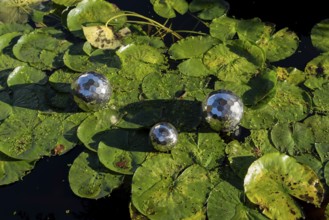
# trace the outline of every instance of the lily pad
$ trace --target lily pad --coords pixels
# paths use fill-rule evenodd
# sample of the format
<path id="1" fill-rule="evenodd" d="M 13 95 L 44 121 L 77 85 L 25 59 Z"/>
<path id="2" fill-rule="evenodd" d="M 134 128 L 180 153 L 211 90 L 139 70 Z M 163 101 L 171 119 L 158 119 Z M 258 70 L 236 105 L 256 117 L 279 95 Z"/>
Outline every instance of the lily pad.
<path id="1" fill-rule="evenodd" d="M 184 14 L 187 12 L 188 8 L 188 3 L 184 0 L 150 0 L 151 4 L 152 3 L 154 11 L 159 15 L 165 18 L 171 18 L 176 17 L 176 15 L 175 11 L 176 11 L 180 14 Z"/>
<path id="2" fill-rule="evenodd" d="M 312 152 L 314 141 L 314 137 L 311 129 L 310 129 L 304 124 L 297 122 L 296 123 L 290 124 L 285 123 L 283 124 L 278 123 L 272 128 L 271 135 L 271 139 L 277 149 L 281 152 L 286 153 L 290 155 L 295 155 Z"/>
<path id="3" fill-rule="evenodd" d="M 67 16 L 67 25 L 69 30 L 77 37 L 84 38 L 82 28 L 83 26 L 98 25 L 104 25 L 111 17 L 122 14 L 117 6 L 113 4 L 103 0 L 83 0 L 78 3 L 76 7 L 69 12 Z M 126 22 L 126 17 L 123 16 L 114 20 L 116 21 L 110 25 L 122 26 Z"/>
<path id="4" fill-rule="evenodd" d="M 26 64 L 8 55 L 4 54 L 1 54 L 0 52 L 0 71 L 9 69 L 13 69 L 18 66 L 19 66 Z"/>
<path id="5" fill-rule="evenodd" d="M 93 51 L 90 56 L 86 54 L 83 49 L 84 44 L 80 43 L 70 46 L 69 48 L 65 53 L 63 57 L 64 64 L 69 68 L 74 71 L 81 72 L 85 72 L 92 71 L 101 73 L 105 74 L 106 73 L 111 73 L 115 72 L 117 68 L 120 68 L 121 64 L 119 59 L 112 50 L 102 50 L 100 49 Z"/>
<path id="6" fill-rule="evenodd" d="M 148 131 L 137 130 L 111 129 L 104 132 L 106 135 L 104 139 L 99 143 L 98 150 L 98 156 L 100 161 L 104 166 L 113 171 L 124 174 L 133 174 L 138 167 L 144 162 L 148 153 L 153 151 L 153 147 L 150 145 Z"/>
<path id="7" fill-rule="evenodd" d="M 329 37 L 329 19 L 325 19 L 314 25 L 314 26 L 311 31 L 311 38 L 313 46 L 320 50 L 324 52 L 328 52 L 329 50 L 329 45 L 328 41 Z"/>
<path id="8" fill-rule="evenodd" d="M 226 81 L 243 82 L 247 82 L 254 74 L 258 72 L 258 69 L 262 67 L 265 61 L 265 56 L 262 50 L 257 46 L 253 44 L 246 41 L 234 40 L 227 44 L 219 44 L 209 50 L 205 53 L 203 58 L 203 62 L 211 71 L 216 73 L 215 75 L 221 80 Z"/>
<path id="9" fill-rule="evenodd" d="M 212 20 L 209 27 L 210 35 L 215 38 L 217 38 L 224 42 L 228 40 L 232 40 L 233 38 L 236 34 L 236 27 L 238 20 L 235 19 L 227 16 L 225 15 L 223 15 L 219 17 Z"/>
<path id="10" fill-rule="evenodd" d="M 324 83 L 320 88 L 316 89 L 313 93 L 313 101 L 315 106 L 315 110 L 321 112 L 328 112 L 329 110 L 329 103 L 327 102 L 329 97 L 329 83 Z"/>
<path id="11" fill-rule="evenodd" d="M 17 41 L 17 38 L 23 34 L 19 32 L 11 32 L 9 33 L 5 33 L 7 34 L 0 35 L 0 53 L 4 51 L 3 50 L 7 47 L 8 47 L 12 46 L 13 42 Z"/>
<path id="12" fill-rule="evenodd" d="M 218 134 L 214 133 L 197 133 L 199 134 L 191 133 L 180 133 L 178 139 L 178 143 L 171 151 L 174 160 L 179 161 L 181 160 L 185 165 L 198 164 L 202 166 L 208 170 L 212 170 L 220 166 L 224 162 L 225 156 L 225 144 Z"/>
<path id="13" fill-rule="evenodd" d="M 329 143 L 314 143 L 316 151 L 319 156 L 322 163 L 323 164 L 324 164 L 329 161 Z"/>
<path id="14" fill-rule="evenodd" d="M 193 0 L 189 5 L 189 10 L 193 13 L 198 12 L 198 17 L 204 20 L 211 20 L 215 18 L 219 17 L 227 13 L 229 9 L 229 5 L 227 1 L 221 0 Z"/>
<path id="15" fill-rule="evenodd" d="M 243 40 L 247 40 L 255 43 L 260 40 L 263 36 L 266 29 L 266 25 L 258 18 L 251 18 L 253 19 L 242 20 L 244 19 L 237 21 L 236 31 L 238 35 L 239 39 Z"/>
<path id="16" fill-rule="evenodd" d="M 156 73 L 151 73 L 144 78 L 142 84 L 142 91 L 144 95 L 145 95 L 147 99 L 173 99 L 176 97 L 177 93 L 184 89 L 181 80 L 181 76 L 177 74 L 172 74 L 168 73 L 164 74 Z M 156 87 L 153 85 L 157 85 Z"/>
<path id="17" fill-rule="evenodd" d="M 77 135 L 79 139 L 89 150 L 97 152 L 98 145 L 99 143 L 106 135 L 102 135 L 102 132 L 111 128 L 111 126 L 115 125 L 120 119 L 118 114 L 116 111 L 108 109 L 103 109 L 88 116 L 79 126 L 77 131 Z"/>
<path id="18" fill-rule="evenodd" d="M 35 31 L 28 34 L 24 34 L 14 46 L 13 48 L 13 52 L 16 58 L 24 62 L 26 62 L 35 67 L 39 69 L 45 70 L 49 70 L 61 67 L 64 65 L 62 57 L 64 53 L 68 48 L 72 44 L 64 39 L 59 39 L 45 33 Z"/>
<path id="19" fill-rule="evenodd" d="M 244 193 L 240 190 L 233 186 L 229 182 L 223 181 L 218 184 L 211 192 L 208 199 L 207 206 L 207 215 L 210 220 L 216 220 L 221 219 L 225 220 L 238 219 L 254 220 L 267 219 L 266 217 L 259 213 L 256 209 L 252 209 L 247 206 L 243 201 Z"/>
<path id="20" fill-rule="evenodd" d="M 245 192 L 250 201 L 260 206 L 266 216 L 272 219 L 279 219 L 283 218 L 296 219 L 302 218 L 304 216 L 301 209 L 293 198 L 295 197 L 301 200 L 306 201 L 320 207 L 323 200 L 324 194 L 324 189 L 319 179 L 313 170 L 307 166 L 300 164 L 293 158 L 283 154 L 277 153 L 270 153 L 272 154 L 267 154 L 252 163 L 244 180 L 244 186 Z"/>
<path id="21" fill-rule="evenodd" d="M 9 94 L 7 92 L 3 91 L 1 92 L 0 90 L 0 123 L 1 125 L 1 121 L 5 119 L 11 114 L 12 110 L 12 105 L 11 107 L 10 102 L 11 102 Z"/>
<path id="22" fill-rule="evenodd" d="M 212 73 L 203 63 L 201 58 L 191 58 L 189 59 L 184 61 L 179 64 L 178 67 L 179 71 L 183 74 L 187 76 L 199 77 L 206 76 L 210 75 Z"/>
<path id="23" fill-rule="evenodd" d="M 179 219 L 205 219 L 206 217 L 204 205 L 207 199 L 207 196 L 210 190 L 210 180 L 208 176 L 208 172 L 202 167 L 196 164 L 188 167 L 184 167 L 177 162 L 168 154 L 159 154 L 149 158 L 137 169 L 133 177 L 132 192 L 132 202 L 139 212 L 151 219 L 166 219 L 170 220 Z"/>
<path id="24" fill-rule="evenodd" d="M 80 76 L 80 74 L 75 72 L 71 72 L 70 70 L 66 69 L 59 69 L 52 73 L 50 77 L 49 78 L 49 82 L 52 88 L 54 88 L 56 91 L 66 93 L 70 93 L 71 91 L 71 83 L 75 80 Z"/>
<path id="25" fill-rule="evenodd" d="M 188 37 L 181 40 L 173 44 L 172 45 L 169 49 L 170 58 L 177 60 L 180 59 L 185 59 L 189 58 L 198 57 L 205 53 L 207 51 L 212 47 L 218 42 L 216 39 L 209 36 L 191 36 L 193 37 Z"/>
<path id="26" fill-rule="evenodd" d="M 107 196 L 111 194 L 112 190 L 118 188 L 122 184 L 123 180 L 123 175 L 116 174 L 107 169 L 100 163 L 98 159 L 97 154 L 90 152 L 82 152 L 74 161 L 69 171 L 69 176 L 68 176 L 70 187 L 75 194 L 80 197 L 85 198 L 94 199 L 98 199 Z"/>
<path id="27" fill-rule="evenodd" d="M 324 53 L 314 58 L 306 64 L 305 71 L 306 73 L 311 75 L 320 76 L 329 75 L 329 53 Z"/>
<path id="28" fill-rule="evenodd" d="M 0 152 L 0 168 L 1 166 L 0 173 L 0 185 L 7 185 L 15 182 L 20 180 L 31 171 L 34 167 L 35 162 L 33 161 L 28 161 L 16 160 L 7 156 L 4 154 Z"/>
<path id="29" fill-rule="evenodd" d="M 69 6 L 73 6 L 82 1 L 83 0 L 53 0 L 53 2 L 60 5 Z"/>
<path id="30" fill-rule="evenodd" d="M 27 66 L 17 66 L 9 75 L 7 81 L 8 86 L 12 86 L 24 84 L 38 84 L 42 85 L 47 83 L 48 79 L 47 75 L 43 71 Z"/>
<path id="31" fill-rule="evenodd" d="M 328 116 L 314 115 L 309 117 L 303 122 L 303 123 L 309 127 L 310 128 L 311 128 L 314 135 L 314 143 L 329 143 L 328 128 L 329 118 Z"/>
<path id="32" fill-rule="evenodd" d="M 5 34 L 8 33 L 17 32 L 24 33 L 28 33 L 32 31 L 34 29 L 28 24 L 10 23 L 1 23 L 0 26 L 0 36 Z"/>

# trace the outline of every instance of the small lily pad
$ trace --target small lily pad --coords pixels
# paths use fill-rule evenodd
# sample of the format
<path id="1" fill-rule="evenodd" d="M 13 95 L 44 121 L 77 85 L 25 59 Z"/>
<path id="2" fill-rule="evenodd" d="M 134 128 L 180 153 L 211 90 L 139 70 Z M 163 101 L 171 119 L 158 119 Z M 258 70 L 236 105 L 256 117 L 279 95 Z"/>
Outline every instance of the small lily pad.
<path id="1" fill-rule="evenodd" d="M 302 153 L 308 153 L 312 152 L 314 141 L 314 137 L 311 129 L 310 129 L 304 124 L 297 122 L 296 123 L 290 124 L 285 123 L 283 124 L 278 123 L 272 128 L 271 135 L 271 139 L 275 146 L 280 152 L 289 154 L 290 155 L 298 155 Z"/>
<path id="2" fill-rule="evenodd" d="M 77 131 L 77 135 L 79 139 L 88 149 L 96 152 L 98 147 L 99 142 L 105 137 L 105 135 L 101 135 L 101 131 L 102 132 L 109 129 L 120 120 L 118 113 L 116 111 L 108 109 L 104 109 L 94 113 L 88 116 L 79 126 Z M 95 135 L 100 134 L 97 136 Z"/>
<path id="3" fill-rule="evenodd" d="M 311 31 L 311 38 L 313 46 L 320 50 L 324 52 L 328 52 L 329 50 L 329 45 L 328 41 L 329 37 L 329 19 L 325 19 L 314 25 L 314 26 Z"/>
<path id="4" fill-rule="evenodd" d="M 225 15 L 223 15 L 219 17 L 212 20 L 209 27 L 210 35 L 215 38 L 217 38 L 224 42 L 228 40 L 232 40 L 233 38 L 236 34 L 236 27 L 238 20 L 235 19 L 227 16 Z"/>
<path id="5" fill-rule="evenodd" d="M 329 53 L 323 53 L 318 56 L 314 58 L 306 64 L 305 71 L 306 73 L 311 75 L 320 76 L 329 75 Z"/>
<path id="6" fill-rule="evenodd" d="M 112 129 L 111 129 L 104 132 L 105 133 L 104 138 L 99 144 L 98 149 L 98 156 L 100 161 L 104 166 L 113 171 L 124 174 L 133 174 L 140 165 L 145 160 L 148 153 L 153 151 L 153 147 L 151 145 L 149 141 L 149 136 L 147 131 L 139 130 Z"/>
<path id="7" fill-rule="evenodd" d="M 314 143 L 321 143 L 326 144 L 324 143 L 329 143 L 328 128 L 329 121 L 329 117 L 328 116 L 314 115 L 309 117 L 303 122 L 306 125 L 310 128 L 311 128 L 314 135 Z"/>
<path id="8" fill-rule="evenodd" d="M 266 25 L 258 18 L 251 18 L 253 19 L 242 20 L 244 19 L 237 21 L 236 31 L 238 35 L 239 39 L 243 40 L 247 40 L 255 43 L 260 40 L 263 36 L 266 29 Z"/>
<path id="9" fill-rule="evenodd" d="M 53 2 L 60 5 L 69 6 L 73 6 L 82 1 L 83 0 L 53 0 Z"/>
<path id="10" fill-rule="evenodd" d="M 263 220 L 268 219 L 261 214 L 255 209 L 250 208 L 243 202 L 244 198 L 244 193 L 229 183 L 224 181 L 218 184 L 211 192 L 208 199 L 207 206 L 207 215 L 210 220 L 216 220 L 220 219 L 225 220 L 238 219 Z"/>
<path id="11" fill-rule="evenodd" d="M 198 17 L 204 20 L 211 20 L 215 18 L 219 17 L 227 13 L 229 9 L 229 5 L 227 1 L 223 0 L 193 0 L 189 5 L 189 10 L 193 13 L 198 12 Z"/>
<path id="12" fill-rule="evenodd" d="M 324 189 L 319 179 L 313 170 L 307 166 L 300 164 L 293 158 L 283 154 L 277 153 L 271 153 L 265 155 L 252 163 L 244 180 L 244 186 L 245 192 L 250 201 L 260 206 L 266 216 L 272 219 L 279 219 L 283 218 L 298 219 L 304 216 L 301 209 L 293 198 L 293 196 L 301 200 L 306 201 L 320 207 L 323 200 L 324 194 Z"/>
<path id="13" fill-rule="evenodd" d="M 31 83 L 43 85 L 47 83 L 48 79 L 47 75 L 43 71 L 27 66 L 19 66 L 14 69 L 9 75 L 7 81 L 8 86 L 14 86 L 24 84 L 33 84 Z"/>
<path id="14" fill-rule="evenodd" d="M 9 33 L 5 33 L 7 34 L 0 35 L 0 53 L 2 53 L 6 47 L 8 47 L 12 46 L 13 42 L 15 42 L 16 44 L 17 38 L 23 34 L 19 32 L 11 32 Z"/>
<path id="15" fill-rule="evenodd" d="M 137 169 L 133 177 L 132 192 L 132 202 L 139 212 L 151 219 L 166 219 L 170 220 L 183 219 L 205 219 L 206 217 L 204 204 L 205 204 L 211 186 L 207 171 L 202 167 L 196 164 L 188 167 L 184 167 L 177 162 L 168 154 L 159 154 L 149 158 Z"/>
<path id="16" fill-rule="evenodd" d="M 88 152 L 82 152 L 74 161 L 70 168 L 68 177 L 69 181 L 70 187 L 75 194 L 80 197 L 85 198 L 94 199 L 98 199 L 107 196 L 109 196 L 113 189 L 117 188 L 122 184 L 124 175 L 115 174 L 103 166 L 99 161 L 96 153 Z"/>
<path id="17" fill-rule="evenodd" d="M 7 156 L 4 154 L 0 152 L 0 185 L 7 185 L 15 182 L 20 180 L 31 171 L 34 167 L 35 161 L 30 161 L 16 160 Z"/>
<path id="18" fill-rule="evenodd" d="M 313 101 L 315 106 L 315 110 L 319 112 L 328 112 L 329 110 L 329 105 L 328 101 L 329 95 L 329 83 L 324 83 L 320 88 L 316 89 L 313 93 Z"/>
<path id="19" fill-rule="evenodd" d="M 154 11 L 159 15 L 165 18 L 171 18 L 176 17 L 176 15 L 175 11 L 176 11 L 180 14 L 184 14 L 187 12 L 188 8 L 188 3 L 184 0 L 150 0 L 151 4 L 152 3 Z"/>

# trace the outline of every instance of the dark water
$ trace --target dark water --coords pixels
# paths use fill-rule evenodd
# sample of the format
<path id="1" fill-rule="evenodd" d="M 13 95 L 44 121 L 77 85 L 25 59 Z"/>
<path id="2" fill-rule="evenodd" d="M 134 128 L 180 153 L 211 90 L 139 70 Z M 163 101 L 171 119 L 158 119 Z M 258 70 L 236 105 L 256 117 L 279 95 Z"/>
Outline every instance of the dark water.
<path id="1" fill-rule="evenodd" d="M 21 181 L 7 186 L 0 187 L 0 220 L 30 220 L 34 219 L 39 220 L 51 220 L 55 219 L 59 220 L 83 220 L 118 219 L 120 220 L 129 219 L 128 203 L 130 198 L 129 191 L 123 190 L 115 190 L 110 198 L 95 200 L 82 199 L 75 196 L 70 190 L 67 177 L 69 169 L 68 164 L 72 163 L 74 159 L 81 151 L 84 147 L 77 147 L 65 155 L 58 157 L 46 158 L 39 161 L 36 165 L 34 170 Z M 283 66 L 294 66 L 302 70 L 306 63 L 319 53 L 312 48 L 310 40 L 308 37 L 312 26 L 321 20 L 329 16 L 324 5 L 326 1 L 319 1 L 321 0 L 306 2 L 299 1 L 293 5 L 288 5 L 283 1 L 270 1 L 258 0 L 251 1 L 229 0 L 231 6 L 230 15 L 239 18 L 246 18 L 260 17 L 263 21 L 275 23 L 278 28 L 288 27 L 292 30 L 297 32 L 301 39 L 301 42 L 298 53 L 285 61 L 277 64 Z M 120 9 L 134 11 L 157 19 L 148 0 L 113 0 L 112 2 L 118 5 Z M 193 28 L 196 24 L 196 20 L 189 16 L 179 16 L 179 21 L 172 26 L 176 29 L 188 29 Z M 314 208 L 306 206 L 306 210 L 313 212 Z"/>

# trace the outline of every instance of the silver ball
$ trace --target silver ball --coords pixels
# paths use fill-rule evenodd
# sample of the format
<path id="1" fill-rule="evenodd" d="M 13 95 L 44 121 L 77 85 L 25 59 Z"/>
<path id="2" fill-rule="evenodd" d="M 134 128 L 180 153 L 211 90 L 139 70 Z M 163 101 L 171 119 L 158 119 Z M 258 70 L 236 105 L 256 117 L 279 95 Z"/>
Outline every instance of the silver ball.
<path id="1" fill-rule="evenodd" d="M 230 91 L 224 90 L 221 90 L 210 93 L 203 105 L 203 109 L 205 116 L 206 121 L 207 121 L 212 129 L 218 131 L 222 131 L 226 132 L 231 131 L 236 129 L 242 118 L 243 114 L 243 104 L 241 99 L 236 95 Z"/>
<path id="2" fill-rule="evenodd" d="M 100 109 L 105 106 L 108 102 L 111 96 L 112 92 L 110 84 L 107 78 L 103 75 L 98 73 L 92 72 L 86 72 L 78 77 L 73 83 L 72 81 L 71 87 L 72 93 L 75 101 L 80 108 L 85 111 L 96 111 Z"/>
<path id="3" fill-rule="evenodd" d="M 165 151 L 169 151 L 177 144 L 178 138 L 178 133 L 176 129 L 171 123 L 165 122 L 161 122 L 154 125 L 149 132 L 150 140 L 154 148 L 160 151 L 167 152 Z"/>

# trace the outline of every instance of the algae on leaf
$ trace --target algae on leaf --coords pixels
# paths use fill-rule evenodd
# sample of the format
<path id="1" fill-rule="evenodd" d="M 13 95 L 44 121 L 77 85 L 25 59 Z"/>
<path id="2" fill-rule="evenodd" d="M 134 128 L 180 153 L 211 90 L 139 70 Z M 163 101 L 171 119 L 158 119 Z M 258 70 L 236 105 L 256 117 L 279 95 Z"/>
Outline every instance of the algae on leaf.
<path id="1" fill-rule="evenodd" d="M 252 163 L 244 180 L 244 186 L 245 192 L 250 201 L 260 206 L 266 216 L 273 219 L 289 218 L 290 219 L 298 219 L 304 216 L 302 210 L 293 198 L 294 197 L 312 204 L 318 207 L 321 205 L 324 197 L 324 189 L 319 179 L 314 171 L 309 167 L 299 163 L 293 158 L 283 154 L 277 153 L 271 153 L 265 155 Z"/>

